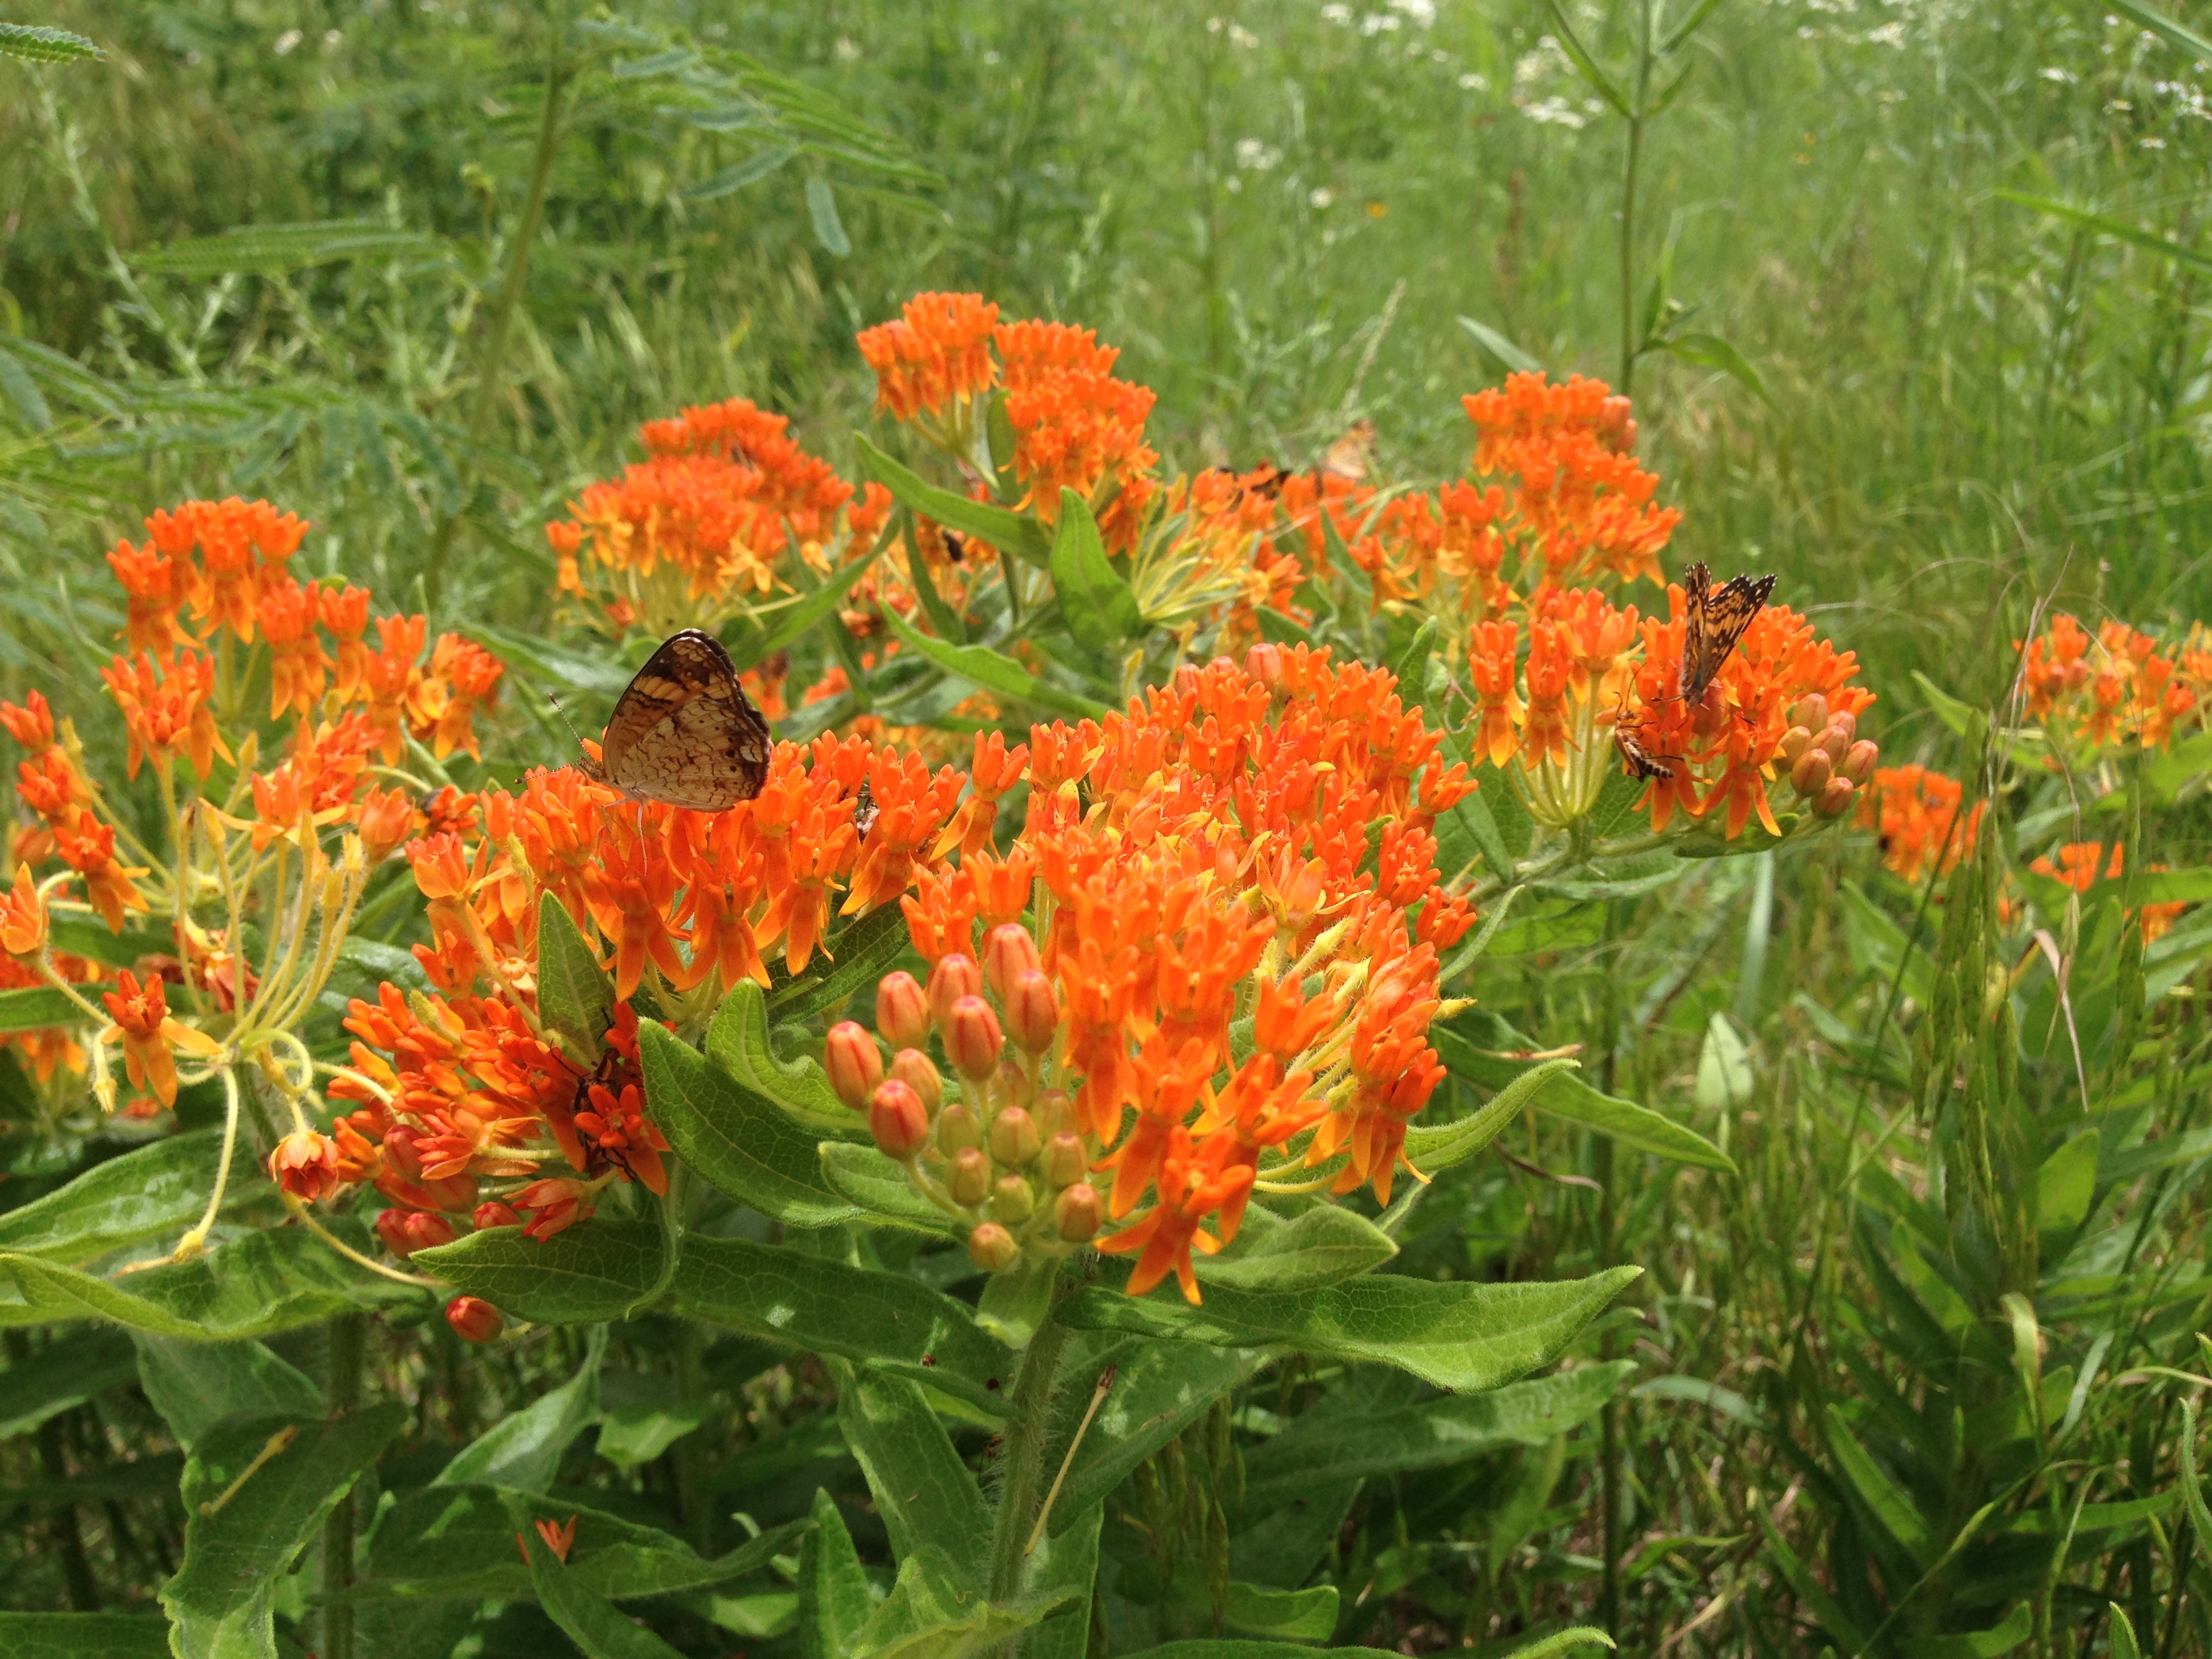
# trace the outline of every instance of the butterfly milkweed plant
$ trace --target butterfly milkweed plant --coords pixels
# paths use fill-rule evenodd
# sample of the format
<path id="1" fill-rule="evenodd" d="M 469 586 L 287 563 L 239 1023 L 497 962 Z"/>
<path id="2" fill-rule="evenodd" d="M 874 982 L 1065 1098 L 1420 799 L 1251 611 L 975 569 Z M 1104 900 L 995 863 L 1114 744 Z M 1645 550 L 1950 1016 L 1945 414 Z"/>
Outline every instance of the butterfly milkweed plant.
<path id="1" fill-rule="evenodd" d="M 39 1146 L 0 1224 L 0 1299 L 17 1360 L 135 1372 L 174 1443 L 138 1467 L 181 1491 L 182 1553 L 164 1565 L 161 1627 L 175 1654 L 445 1655 L 550 1622 L 588 1655 L 716 1654 L 793 1638 L 803 1655 L 1107 1656 L 1196 1636 L 1319 1640 L 1347 1613 L 1333 1583 L 1303 1589 L 1369 1470 L 1405 1468 L 1412 1412 L 1445 1460 L 1557 1436 L 1605 1410 L 1632 1372 L 1591 1340 L 1637 1264 L 1560 1282 L 1481 1282 L 1413 1250 L 1433 1182 L 1534 1114 L 1722 1172 L 1724 1151 L 1486 1007 L 1486 983 L 1698 861 L 1870 830 L 1901 882 L 1971 866 L 1988 830 L 1956 781 L 1880 761 L 1855 660 L 1752 573 L 1686 563 L 1627 402 L 1595 380 L 1519 373 L 1464 398 L 1466 469 L 1437 485 L 1384 482 L 1364 459 L 1170 475 L 1146 436 L 1154 400 L 1088 328 L 1006 317 L 979 295 L 922 294 L 857 338 L 877 403 L 849 481 L 743 398 L 647 422 L 637 461 L 576 491 L 544 530 L 557 574 L 540 636 L 613 669 L 569 693 L 589 725 L 664 636 L 704 629 L 777 739 L 750 797 L 703 812 L 590 776 L 540 711 L 549 674 L 507 634 L 396 610 L 301 557 L 312 526 L 264 501 L 187 501 L 106 555 L 118 627 L 100 701 L 0 702 L 20 797 L 0 909 L 6 1088 Z M 2068 618 L 2027 649 L 2020 716 L 2077 773 L 2129 732 L 2160 741 L 2196 716 L 2212 653 L 2090 637 Z M 2116 837 L 2054 851 L 2004 902 L 2057 904 L 2124 872 Z M 1381 1382 L 1310 1419 L 1261 1406 L 1351 1366 Z M 632 750 L 673 768 L 708 727 L 671 720 Z M 830 1497 L 849 1455 L 860 1506 Z"/>

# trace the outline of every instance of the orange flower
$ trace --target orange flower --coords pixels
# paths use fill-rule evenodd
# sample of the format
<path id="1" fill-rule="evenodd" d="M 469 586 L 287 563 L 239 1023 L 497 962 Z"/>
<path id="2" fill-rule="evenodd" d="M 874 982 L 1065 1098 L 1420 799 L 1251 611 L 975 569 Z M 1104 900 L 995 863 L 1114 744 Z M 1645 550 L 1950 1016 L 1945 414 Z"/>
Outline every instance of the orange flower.
<path id="1" fill-rule="evenodd" d="M 40 757 L 55 745 L 56 728 L 51 708 L 42 693 L 33 688 L 27 695 L 25 705 L 20 706 L 0 700 L 0 727 L 33 758 Z"/>
<path id="2" fill-rule="evenodd" d="M 104 994 L 103 1000 L 114 1023 L 101 1040 L 121 1040 L 130 1084 L 152 1095 L 164 1109 L 173 1105 L 179 1085 L 173 1043 L 182 1042 L 205 1053 L 217 1047 L 168 1017 L 164 983 L 158 975 L 149 975 L 142 984 L 128 969 L 118 971 L 117 990 Z"/>
<path id="3" fill-rule="evenodd" d="M 1194 1245 L 1203 1254 L 1217 1254 L 1224 1241 L 1201 1230 L 1204 1220 L 1234 1198 L 1240 1199 L 1249 1191 L 1255 1173 L 1249 1165 L 1228 1163 L 1234 1143 L 1216 1135 L 1194 1149 L 1189 1131 L 1179 1124 L 1169 1132 L 1167 1149 L 1160 1162 L 1156 1204 L 1128 1226 L 1097 1242 L 1100 1252 L 1111 1255 L 1140 1253 L 1126 1288 L 1131 1296 L 1145 1294 L 1172 1270 L 1186 1300 L 1195 1305 L 1201 1300 L 1191 1259 Z"/>
<path id="4" fill-rule="evenodd" d="M 114 858 L 115 830 L 87 812 L 80 812 L 74 828 L 55 827 L 57 850 L 63 860 L 85 878 L 88 899 L 113 933 L 122 932 L 125 911 L 145 909 L 144 902 L 133 884 L 135 878 L 149 873 L 146 868 L 122 866 Z"/>
<path id="5" fill-rule="evenodd" d="M 283 1191 L 307 1203 L 320 1202 L 331 1196 L 341 1185 L 337 1146 L 329 1137 L 312 1132 L 297 1131 L 284 1137 L 269 1157 L 270 1176 Z M 170 1085 L 173 1092 L 173 1072 Z"/>
<path id="6" fill-rule="evenodd" d="M 1938 874 L 1948 874 L 1975 842 L 1985 803 L 1978 803 L 1961 825 L 1958 814 L 1964 790 L 1960 781 L 1917 765 L 1877 769 L 1863 797 L 1860 821 L 1878 828 L 1884 864 L 1905 882 L 1917 883 L 1932 865 Z"/>
<path id="7" fill-rule="evenodd" d="M 964 404 L 988 390 L 996 381 L 996 367 L 988 350 L 999 308 L 976 294 L 917 293 L 902 308 L 901 319 L 865 330 L 856 337 L 860 351 L 878 378 L 877 410 L 904 421 L 939 414 L 950 404 Z"/>
<path id="8" fill-rule="evenodd" d="M 135 779 L 143 761 L 149 757 L 165 775 L 178 753 L 187 753 L 198 775 L 206 778 L 217 752 L 227 761 L 234 758 L 216 727 L 213 711 L 206 701 L 214 691 L 216 665 L 211 655 L 187 652 L 157 666 L 151 656 L 142 655 L 134 661 L 118 655 L 100 674 L 124 717 L 128 739 L 127 776 Z"/>
<path id="9" fill-rule="evenodd" d="M 48 914 L 46 901 L 38 890 L 27 865 L 19 865 L 12 888 L 0 900 L 0 947 L 15 957 L 35 957 L 44 951 L 48 935 Z"/>

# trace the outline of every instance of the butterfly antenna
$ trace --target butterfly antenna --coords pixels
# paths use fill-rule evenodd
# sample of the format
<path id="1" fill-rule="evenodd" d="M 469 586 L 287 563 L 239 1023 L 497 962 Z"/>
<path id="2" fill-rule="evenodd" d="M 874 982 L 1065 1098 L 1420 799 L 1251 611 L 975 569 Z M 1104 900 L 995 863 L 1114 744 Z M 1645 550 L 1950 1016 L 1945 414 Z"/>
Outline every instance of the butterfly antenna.
<path id="1" fill-rule="evenodd" d="M 559 715 L 580 752 L 583 751 L 582 741 L 556 694 L 548 690 L 547 696 L 549 702 Z"/>

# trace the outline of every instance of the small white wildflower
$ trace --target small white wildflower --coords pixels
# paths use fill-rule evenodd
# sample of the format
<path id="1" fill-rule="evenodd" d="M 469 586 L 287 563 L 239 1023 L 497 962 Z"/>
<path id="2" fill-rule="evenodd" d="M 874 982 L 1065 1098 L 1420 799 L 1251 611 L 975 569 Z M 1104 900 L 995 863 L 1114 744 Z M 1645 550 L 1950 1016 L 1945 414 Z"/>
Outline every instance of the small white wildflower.
<path id="1" fill-rule="evenodd" d="M 1243 50 L 1255 50 L 1260 44 L 1259 38 L 1255 33 L 1240 25 L 1232 22 L 1227 32 L 1231 45 Z"/>
<path id="2" fill-rule="evenodd" d="M 2144 149 L 2164 149 L 2167 145 L 2165 138 L 2154 135 L 2143 137 L 2139 142 L 2139 147 Z"/>
<path id="3" fill-rule="evenodd" d="M 1457 79 L 1457 84 L 1463 91 L 1478 92 L 1488 90 L 1490 84 L 1486 77 L 1479 73 L 1470 71 L 1461 75 Z"/>
<path id="4" fill-rule="evenodd" d="M 1325 210 L 1331 206 L 1334 199 L 1334 192 L 1330 187 L 1320 186 L 1310 191 L 1308 198 L 1310 206 L 1316 210 Z"/>
<path id="5" fill-rule="evenodd" d="M 1275 167 L 1282 159 L 1282 151 L 1255 137 L 1237 140 L 1234 147 L 1236 163 L 1239 168 L 1264 171 Z"/>
<path id="6" fill-rule="evenodd" d="M 326 51 L 334 51 L 343 43 L 343 32 L 337 28 L 330 28 L 324 33 L 322 44 Z"/>
<path id="7" fill-rule="evenodd" d="M 2039 71 L 2040 77 L 2054 83 L 2072 85 L 2078 82 L 2078 76 L 2072 71 L 2062 66 L 2048 66 Z"/>
<path id="8" fill-rule="evenodd" d="M 1348 26 L 1352 21 L 1351 8 L 1346 4 L 1332 3 L 1322 6 L 1320 14 L 1324 21 L 1340 26 Z"/>
<path id="9" fill-rule="evenodd" d="M 1863 39 L 1867 45 L 1884 45 L 1900 49 L 1905 46 L 1904 27 L 1901 21 L 1894 21 L 1869 31 Z"/>
<path id="10" fill-rule="evenodd" d="M 847 64 L 857 63 L 862 56 L 861 47 L 849 38 L 840 35 L 834 43 L 834 53 L 838 62 Z"/>
<path id="11" fill-rule="evenodd" d="M 286 31 L 278 36 L 273 46 L 275 54 L 281 57 L 288 55 L 300 45 L 304 37 L 301 30 L 295 27 Z"/>
<path id="12" fill-rule="evenodd" d="M 1437 7 L 1434 0 L 1388 0 L 1391 9 L 1403 14 L 1418 27 L 1426 28 L 1433 26 L 1437 17 Z"/>
<path id="13" fill-rule="evenodd" d="M 1374 13 L 1364 15 L 1360 21 L 1360 31 L 1363 35 L 1371 36 L 1382 32 L 1395 32 L 1401 27 L 1402 20 L 1395 15 L 1385 13 Z"/>

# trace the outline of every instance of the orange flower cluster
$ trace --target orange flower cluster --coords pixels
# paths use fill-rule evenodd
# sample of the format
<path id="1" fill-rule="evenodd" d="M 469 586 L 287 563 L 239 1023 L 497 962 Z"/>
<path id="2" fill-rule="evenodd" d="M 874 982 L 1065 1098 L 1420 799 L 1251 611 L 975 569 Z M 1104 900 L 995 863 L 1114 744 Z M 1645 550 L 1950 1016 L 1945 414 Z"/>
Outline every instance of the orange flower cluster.
<path id="1" fill-rule="evenodd" d="M 778 566 L 792 548 L 817 568 L 827 568 L 841 532 L 846 547 L 872 541 L 889 514 L 889 493 L 872 483 L 856 503 L 852 487 L 788 437 L 788 422 L 738 398 L 643 424 L 639 433 L 649 459 L 626 468 L 621 479 L 592 483 L 569 507 L 571 517 L 547 524 L 546 536 L 559 558 L 559 591 L 592 601 L 617 630 L 637 627 L 659 635 L 685 624 L 709 626 L 788 586 Z"/>
<path id="2" fill-rule="evenodd" d="M 276 589 L 295 587 L 286 568 L 308 529 L 307 522 L 263 501 L 249 502 L 233 497 L 220 502 L 191 501 L 144 520 L 150 540 L 141 547 L 122 540 L 106 557 L 128 599 L 125 633 L 131 652 L 167 655 L 171 647 L 226 630 L 241 644 L 253 643 L 266 597 Z"/>
<path id="3" fill-rule="evenodd" d="M 2169 647 L 2117 621 L 2106 622 L 2093 638 L 2071 615 L 2058 613 L 2043 634 L 2014 647 L 2022 650 L 2021 680 L 2029 714 L 2057 737 L 2093 750 L 2130 740 L 2148 747 L 2167 747 L 2177 731 L 2203 726 L 2212 708 L 2212 634 L 2198 623 L 2179 645 Z"/>
<path id="4" fill-rule="evenodd" d="M 921 427 L 966 465 L 978 452 L 983 402 L 994 387 L 1004 386 L 1004 410 L 1015 438 L 1011 465 L 1023 494 L 1009 505 L 1032 511 L 1047 526 L 1057 523 L 1062 489 L 1073 489 L 1092 504 L 1107 547 L 1123 553 L 1134 547 L 1158 485 L 1152 472 L 1159 458 L 1144 441 L 1144 427 L 1156 399 L 1152 390 L 1113 376 L 1119 348 L 1099 345 L 1093 330 L 1038 319 L 1000 324 L 997 306 L 975 295 L 923 294 L 908 301 L 899 319 L 872 327 L 857 336 L 858 348 L 878 377 L 878 410 Z"/>
<path id="5" fill-rule="evenodd" d="M 1883 862 L 1891 872 L 1909 884 L 1919 881 L 1931 868 L 1939 875 L 1948 874 L 1976 843 L 1986 802 L 1978 802 L 1961 823 L 1959 814 L 1964 792 L 1960 781 L 1919 765 L 1877 769 L 1861 797 L 1859 823 L 1877 829 Z"/>
<path id="6" fill-rule="evenodd" d="M 589 1212 L 590 1196 L 613 1180 L 636 1179 L 661 1192 L 665 1144 L 645 1112 L 630 1000 L 648 982 L 658 1006 L 678 1018 L 712 1009 L 739 979 L 769 984 L 766 957 L 777 951 L 794 973 L 821 951 L 832 915 L 860 916 L 899 898 L 934 861 L 953 822 L 964 780 L 891 750 L 823 738 L 809 748 L 779 744 L 761 795 L 714 815 L 629 801 L 573 769 L 532 771 L 517 793 L 492 791 L 455 803 L 444 824 L 407 847 L 435 943 L 415 947 L 437 994 L 410 997 L 386 984 L 376 1004 L 353 1001 L 347 1022 L 359 1084 L 340 1080 L 332 1092 L 364 1103 L 337 1136 L 343 1182 L 373 1182 L 398 1207 L 453 1217 L 477 1204 L 480 1181 L 532 1179 L 504 1200 L 542 1237 Z M 611 969 L 617 1011 L 599 1053 L 578 1054 L 543 1025 L 537 995 L 541 900 L 555 898 Z M 853 821 L 864 781 L 878 811 L 864 838 Z M 556 1152 L 573 1175 L 534 1179 Z"/>
<path id="7" fill-rule="evenodd" d="M 1132 585 L 1144 616 L 1167 623 L 1226 606 L 1214 643 L 1223 651 L 1241 650 L 1260 641 L 1259 610 L 1270 609 L 1305 626 L 1311 615 L 1296 602 L 1296 592 L 1306 578 L 1305 564 L 1277 536 L 1283 480 L 1272 467 L 1243 474 L 1220 469 L 1206 469 L 1167 486 L 1164 546 L 1141 550 L 1133 567 Z"/>
<path id="8" fill-rule="evenodd" d="M 2108 850 L 2101 842 L 2069 843 L 2057 849 L 2056 856 L 2040 855 L 2031 861 L 2031 870 L 2061 882 L 2076 892 L 2085 894 L 2101 882 L 2118 882 L 2124 874 L 2124 845 L 2116 841 Z M 2186 901 L 2145 904 L 2140 908 L 2144 942 L 2154 941 L 2168 931 L 2187 906 Z M 2168 866 L 2155 862 L 2145 867 L 2148 873 L 2165 871 Z"/>
<path id="9" fill-rule="evenodd" d="M 1023 836 L 1003 860 L 972 845 L 957 870 L 925 874 L 905 908 L 915 949 L 933 965 L 928 1001 L 950 1064 L 970 1082 L 964 1102 L 918 1123 L 899 1094 L 929 1062 L 909 1048 L 929 1023 L 902 1020 L 896 975 L 878 996 L 879 1030 L 901 1046 L 877 1138 L 924 1189 L 966 1218 L 977 1260 L 1004 1268 L 1030 1243 L 1048 1251 L 1088 1236 L 1088 1204 L 1061 1202 L 1081 1160 L 1059 1172 L 1063 1195 L 1045 1210 L 999 1203 L 994 1176 L 1027 1182 L 1033 1138 L 999 1129 L 1017 1106 L 1051 1139 L 1073 1134 L 1098 1170 L 1113 1171 L 1107 1216 L 1128 1221 L 1098 1248 L 1139 1256 L 1128 1288 L 1140 1294 L 1173 1271 L 1190 1300 L 1199 1299 L 1190 1258 L 1233 1239 L 1253 1188 L 1347 1192 L 1365 1182 L 1388 1201 L 1407 1127 L 1444 1074 L 1426 1034 L 1439 1008 L 1439 957 L 1474 925 L 1472 905 L 1438 882 L 1433 821 L 1473 788 L 1463 765 L 1444 765 L 1441 737 L 1397 698 L 1394 677 L 1317 652 L 1259 645 L 1244 659 L 1178 669 L 1175 680 L 1101 722 L 1033 727 L 1029 745 L 1000 761 L 993 781 L 1003 787 L 1026 769 L 1030 794 Z M 995 1163 L 965 1176 L 972 1129 L 980 1129 Z M 995 1040 L 1003 1024 L 1021 1053 L 1010 1058 Z M 1251 1020 L 1249 1051 L 1229 1034 Z"/>
<path id="10" fill-rule="evenodd" d="M 1782 833 L 1768 796 L 1780 773 L 1826 817 L 1841 815 L 1875 765 L 1875 746 L 1856 738 L 1856 718 L 1875 696 L 1855 684 L 1856 656 L 1814 637 L 1811 623 L 1784 605 L 1760 610 L 1697 706 L 1680 696 L 1686 609 L 1683 589 L 1674 586 L 1668 620 L 1643 617 L 1589 589 L 1541 590 L 1533 602 L 1524 654 L 1519 623 L 1507 618 L 1478 622 L 1472 629 L 1468 665 L 1477 712 L 1471 747 L 1478 758 L 1505 769 L 1534 817 L 1559 829 L 1595 807 L 1619 748 L 1639 752 L 1651 769 L 1641 802 L 1655 832 L 1665 832 L 1678 808 L 1693 820 L 1720 813 L 1727 839 L 1736 839 L 1754 816 L 1771 835 Z"/>

